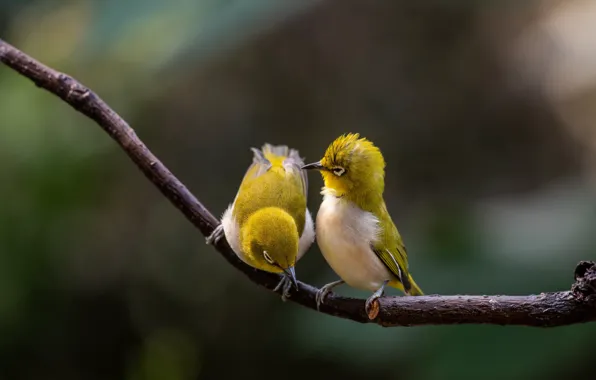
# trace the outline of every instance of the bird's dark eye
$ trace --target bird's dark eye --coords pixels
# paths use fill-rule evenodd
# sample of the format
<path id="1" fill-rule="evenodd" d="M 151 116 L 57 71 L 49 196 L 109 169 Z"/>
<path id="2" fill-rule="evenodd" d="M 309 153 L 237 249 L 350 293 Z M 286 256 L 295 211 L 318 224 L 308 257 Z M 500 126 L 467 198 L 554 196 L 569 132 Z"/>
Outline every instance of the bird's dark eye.
<path id="1" fill-rule="evenodd" d="M 334 167 L 333 169 L 332 167 L 332 171 L 337 177 L 344 175 L 346 171 L 344 168 L 340 167 Z"/>
<path id="2" fill-rule="evenodd" d="M 274 264 L 274 262 L 270 255 L 265 251 L 264 250 L 263 255 L 264 257 L 267 262 L 271 264 Z"/>

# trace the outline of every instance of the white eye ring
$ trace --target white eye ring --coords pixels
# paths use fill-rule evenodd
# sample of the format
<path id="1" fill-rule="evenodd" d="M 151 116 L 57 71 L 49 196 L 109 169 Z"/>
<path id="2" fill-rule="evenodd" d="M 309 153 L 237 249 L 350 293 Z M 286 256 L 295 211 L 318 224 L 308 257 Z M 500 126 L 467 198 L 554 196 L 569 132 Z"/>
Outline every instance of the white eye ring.
<path id="1" fill-rule="evenodd" d="M 270 256 L 266 251 L 263 251 L 263 255 L 266 261 L 271 264 L 274 264 L 274 262 L 272 258 Z"/>
<path id="2" fill-rule="evenodd" d="M 347 171 L 344 168 L 340 167 L 334 167 L 333 169 L 332 167 L 332 172 L 338 177 L 343 175 Z"/>

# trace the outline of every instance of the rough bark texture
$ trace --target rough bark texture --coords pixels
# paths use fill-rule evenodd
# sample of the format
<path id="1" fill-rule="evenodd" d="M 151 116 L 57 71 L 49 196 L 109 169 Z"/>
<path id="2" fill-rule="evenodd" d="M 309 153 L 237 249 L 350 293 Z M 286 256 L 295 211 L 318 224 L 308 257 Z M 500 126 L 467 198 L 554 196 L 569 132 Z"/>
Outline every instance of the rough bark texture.
<path id="1" fill-rule="evenodd" d="M 364 300 L 341 297 L 330 294 L 319 310 L 323 313 L 364 323 L 371 322 L 384 326 L 398 326 L 476 324 L 521 325 L 543 327 L 560 326 L 596 320 L 596 262 L 579 262 L 575 272 L 575 283 L 570 291 L 523 296 L 442 296 L 434 295 L 418 297 L 384 297 L 379 300 L 379 310 L 371 321 L 364 310 Z M 93 92 L 74 79 L 42 64 L 0 39 L 0 61 L 41 87 L 61 98 L 75 109 L 93 120 L 116 141 L 144 174 L 201 232 L 205 236 L 209 235 L 219 222 L 169 170 L 153 155 L 127 123 Z M 216 248 L 228 262 L 245 274 L 254 282 L 271 290 L 277 285 L 280 276 L 253 269 L 239 260 L 223 238 Z M 299 291 L 292 291 L 291 301 L 316 310 L 315 295 L 317 289 L 305 283 L 299 283 Z"/>

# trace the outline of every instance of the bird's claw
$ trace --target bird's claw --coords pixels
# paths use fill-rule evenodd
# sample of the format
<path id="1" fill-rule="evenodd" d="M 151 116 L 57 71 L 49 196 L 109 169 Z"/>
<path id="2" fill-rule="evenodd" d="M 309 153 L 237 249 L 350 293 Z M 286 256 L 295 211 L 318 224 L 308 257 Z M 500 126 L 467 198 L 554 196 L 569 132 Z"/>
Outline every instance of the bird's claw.
<path id="1" fill-rule="evenodd" d="M 206 244 L 211 245 L 218 243 L 221 238 L 225 235 L 224 231 L 223 224 L 219 224 L 213 231 L 206 239 Z"/>
<path id="2" fill-rule="evenodd" d="M 371 321 L 376 318 L 379 312 L 380 308 L 379 304 L 378 299 L 384 296 L 384 291 L 386 284 L 387 286 L 388 281 L 385 281 L 382 286 L 367 299 L 365 303 L 365 311 Z"/>
<path id="3" fill-rule="evenodd" d="M 317 306 L 317 310 L 319 310 L 321 304 L 323 304 L 325 298 L 331 290 L 331 288 L 326 285 L 321 288 L 321 289 L 317 291 L 315 297 Z"/>
<path id="4" fill-rule="evenodd" d="M 319 309 L 321 304 L 325 303 L 324 302 L 325 297 L 330 293 L 333 288 L 344 283 L 344 281 L 343 280 L 339 280 L 325 285 L 320 288 L 316 293 L 315 297 L 317 308 L 318 311 Z"/>
<path id="5" fill-rule="evenodd" d="M 380 306 L 379 307 L 378 299 L 382 296 L 374 294 L 366 300 L 365 305 L 365 310 L 370 320 L 375 319 L 378 314 Z"/>
<path id="6" fill-rule="evenodd" d="M 281 297 L 284 302 L 290 297 L 290 290 L 292 287 L 292 281 L 288 278 L 286 276 L 282 276 L 281 280 L 280 281 L 273 291 L 278 292 L 281 288 L 282 290 L 282 295 Z"/>

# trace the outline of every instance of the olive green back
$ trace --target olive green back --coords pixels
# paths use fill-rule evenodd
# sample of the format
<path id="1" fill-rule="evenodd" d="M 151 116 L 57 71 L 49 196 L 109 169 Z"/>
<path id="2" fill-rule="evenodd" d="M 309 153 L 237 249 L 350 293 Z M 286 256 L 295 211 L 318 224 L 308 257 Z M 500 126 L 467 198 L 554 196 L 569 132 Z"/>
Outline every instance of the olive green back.
<path id="1" fill-rule="evenodd" d="M 284 210 L 294 218 L 300 237 L 304 229 L 307 195 L 307 181 L 305 171 L 300 169 L 303 164 L 296 150 L 290 150 L 284 146 L 275 147 L 265 143 L 262 150 L 252 149 L 255 153 L 253 163 L 247 171 L 240 186 L 238 194 L 235 200 L 233 214 L 241 227 L 249 216 L 257 210 L 266 207 L 278 207 Z"/>

